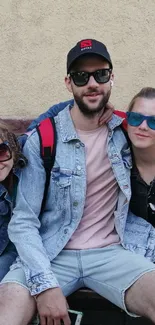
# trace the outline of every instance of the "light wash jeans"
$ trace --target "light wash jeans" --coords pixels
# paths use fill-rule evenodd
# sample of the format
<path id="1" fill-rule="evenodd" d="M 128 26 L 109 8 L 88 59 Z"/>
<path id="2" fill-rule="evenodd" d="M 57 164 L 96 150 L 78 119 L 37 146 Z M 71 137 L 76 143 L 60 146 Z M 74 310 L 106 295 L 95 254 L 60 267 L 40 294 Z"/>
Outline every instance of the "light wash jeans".
<path id="1" fill-rule="evenodd" d="M 125 305 L 125 291 L 139 278 L 146 273 L 155 270 L 155 265 L 144 257 L 124 249 L 120 244 L 115 245 L 111 245 L 107 247 L 97 249 L 83 250 L 63 250 L 51 263 L 51 267 L 56 277 L 65 296 L 67 296 L 82 287 L 90 288 L 113 303 L 126 311 L 129 315 L 136 316 L 129 313 Z M 25 275 L 22 269 L 17 265 L 12 266 L 10 271 L 3 280 L 2 283 L 15 282 L 27 288 Z"/>

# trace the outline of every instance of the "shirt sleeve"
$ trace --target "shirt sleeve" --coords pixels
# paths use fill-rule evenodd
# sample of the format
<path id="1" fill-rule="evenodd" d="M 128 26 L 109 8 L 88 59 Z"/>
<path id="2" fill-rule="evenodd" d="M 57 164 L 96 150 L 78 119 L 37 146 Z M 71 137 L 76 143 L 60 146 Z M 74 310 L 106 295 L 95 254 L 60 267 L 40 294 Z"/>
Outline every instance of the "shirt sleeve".
<path id="1" fill-rule="evenodd" d="M 51 107 L 45 112 L 38 117 L 38 118 L 33 121 L 32 122 L 28 128 L 27 127 L 27 132 L 28 132 L 35 128 L 37 124 L 46 118 L 50 117 L 54 117 L 69 104 L 72 105 L 73 105 L 74 100 L 73 102 L 73 100 L 68 100 L 70 101 L 61 102 L 58 104 L 56 104 Z"/>
<path id="2" fill-rule="evenodd" d="M 32 135 L 27 139 L 23 152 L 28 159 L 28 165 L 22 170 L 17 192 L 16 206 L 13 213 L 8 229 L 8 233 L 11 240 L 15 245 L 21 260 L 22 265 L 24 269 L 28 286 L 32 295 L 37 294 L 47 289 L 60 286 L 55 276 L 52 271 L 50 261 L 46 251 L 43 245 L 42 239 L 39 233 L 40 225 L 40 221 L 39 217 L 44 191 L 46 176 L 41 157 L 40 156 L 40 148 L 38 135 L 35 130 Z"/>

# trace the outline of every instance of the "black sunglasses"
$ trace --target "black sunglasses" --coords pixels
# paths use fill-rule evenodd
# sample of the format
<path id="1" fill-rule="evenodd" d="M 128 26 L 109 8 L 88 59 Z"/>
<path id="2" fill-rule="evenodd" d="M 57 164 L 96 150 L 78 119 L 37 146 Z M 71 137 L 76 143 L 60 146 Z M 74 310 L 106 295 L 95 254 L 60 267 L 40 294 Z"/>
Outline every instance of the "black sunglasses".
<path id="1" fill-rule="evenodd" d="M 10 144 L 6 141 L 0 144 L 0 162 L 4 162 L 10 160 L 12 157 L 12 153 L 8 144 Z"/>
<path id="2" fill-rule="evenodd" d="M 100 84 L 102 84 L 107 83 L 110 79 L 111 74 L 112 70 L 113 69 L 107 68 L 105 69 L 100 69 L 93 72 L 80 71 L 70 72 L 70 74 L 69 74 L 73 81 L 75 85 L 79 87 L 83 86 L 87 84 L 90 78 L 90 76 L 93 76 L 96 82 Z"/>
<path id="3" fill-rule="evenodd" d="M 136 127 L 142 124 L 142 123 L 145 119 L 147 122 L 148 127 L 152 129 L 153 130 L 155 130 L 155 116 L 151 115 L 153 116 L 148 116 L 135 112 L 129 112 L 125 113 L 127 114 L 127 123 L 132 126 Z"/>

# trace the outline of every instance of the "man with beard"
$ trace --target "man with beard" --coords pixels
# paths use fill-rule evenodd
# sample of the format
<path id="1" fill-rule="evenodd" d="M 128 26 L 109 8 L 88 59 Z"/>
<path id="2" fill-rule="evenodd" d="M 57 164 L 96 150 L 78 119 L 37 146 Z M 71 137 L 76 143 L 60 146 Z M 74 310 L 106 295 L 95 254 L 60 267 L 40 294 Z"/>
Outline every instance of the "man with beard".
<path id="1" fill-rule="evenodd" d="M 86 40 L 79 41 L 69 52 L 67 58 L 67 74 L 65 81 L 68 90 L 73 94 L 74 102 L 72 109 L 69 105 L 55 117 L 57 136 L 56 158 L 52 172 L 44 211 L 40 214 L 46 176 L 40 155 L 38 133 L 34 130 L 26 143 L 23 154 L 28 158 L 29 164 L 23 171 L 19 183 L 16 206 L 9 227 L 9 235 L 11 240 L 15 245 L 19 254 L 19 259 L 3 280 L 0 289 L 0 324 L 25 325 L 29 323 L 35 313 L 37 307 L 41 325 L 60 325 L 61 319 L 65 325 L 70 325 L 67 302 L 65 297 L 82 287 L 90 288 L 131 314 L 145 315 L 155 321 L 155 300 L 153 278 L 155 278 L 155 265 L 142 256 L 128 251 L 123 248 L 123 237 L 128 211 L 130 196 L 130 177 L 131 159 L 125 137 L 120 127 L 123 119 L 114 115 L 108 124 L 99 125 L 99 121 L 104 112 L 105 106 L 109 98 L 114 77 L 112 61 L 105 45 L 95 40 Z"/>

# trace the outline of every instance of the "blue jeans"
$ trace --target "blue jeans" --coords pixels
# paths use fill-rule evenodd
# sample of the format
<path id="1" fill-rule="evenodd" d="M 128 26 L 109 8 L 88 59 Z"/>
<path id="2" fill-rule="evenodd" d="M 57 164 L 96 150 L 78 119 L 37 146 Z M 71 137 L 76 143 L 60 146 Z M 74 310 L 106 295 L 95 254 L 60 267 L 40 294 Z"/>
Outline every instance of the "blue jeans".
<path id="1" fill-rule="evenodd" d="M 63 250 L 51 263 L 51 268 L 55 275 L 65 296 L 67 296 L 82 287 L 87 287 L 93 290 L 113 303 L 126 311 L 130 315 L 135 316 L 127 311 L 125 303 L 125 291 L 143 275 L 148 272 L 155 271 L 155 265 L 144 257 L 138 254 L 136 254 L 124 249 L 121 245 L 111 245 L 103 248 L 83 250 Z M 10 272 L 6 275 L 2 282 L 3 283 L 17 283 L 28 289 L 25 276 L 23 269 L 18 264 L 14 264 L 11 268 Z"/>
<path id="2" fill-rule="evenodd" d="M 8 272 L 11 265 L 15 260 L 17 256 L 17 253 L 13 244 L 10 242 L 0 257 L 0 282 L 7 273 Z"/>

